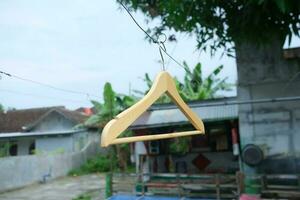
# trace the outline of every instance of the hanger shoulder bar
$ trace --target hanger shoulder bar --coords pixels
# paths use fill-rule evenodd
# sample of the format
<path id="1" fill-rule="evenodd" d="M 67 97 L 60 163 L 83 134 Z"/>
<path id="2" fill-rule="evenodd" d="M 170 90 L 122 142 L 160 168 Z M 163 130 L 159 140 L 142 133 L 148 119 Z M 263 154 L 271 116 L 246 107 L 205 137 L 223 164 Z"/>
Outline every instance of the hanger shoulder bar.
<path id="1" fill-rule="evenodd" d="M 171 133 L 159 134 L 152 135 L 136 136 L 129 137 L 123 138 L 118 138 L 113 141 L 112 144 L 116 144 L 127 143 L 141 141 L 148 141 L 152 140 L 165 139 L 177 137 L 188 136 L 200 134 L 205 134 L 202 132 L 197 130 L 195 131 L 187 131 L 175 133 Z"/>
<path id="2" fill-rule="evenodd" d="M 192 110 L 183 100 L 180 96 L 178 92 L 175 84 L 174 81 L 170 75 L 168 78 L 168 87 L 167 91 L 166 91 L 168 95 L 172 100 L 179 108 L 184 114 L 196 129 L 201 132 L 205 132 L 204 130 L 204 126 L 202 121 Z"/>
<path id="3" fill-rule="evenodd" d="M 137 103 L 129 108 L 118 115 L 105 126 L 102 133 L 101 140 L 101 146 L 107 146 L 111 144 L 126 143 L 130 142 L 161 139 L 191 135 L 200 134 L 204 134 L 204 127 L 203 123 L 199 117 L 190 109 L 180 96 L 176 88 L 174 81 L 170 75 L 166 72 L 161 72 L 155 80 L 153 85 L 147 95 L 143 98 Z M 184 114 L 196 129 L 195 131 L 189 131 L 174 133 L 163 134 L 143 136 L 138 136 L 123 138 L 116 138 L 125 130 L 140 116 L 141 116 L 165 91 L 168 95 Z"/>
<path id="4" fill-rule="evenodd" d="M 118 115 L 105 126 L 102 132 L 101 141 L 101 145 L 104 146 L 108 146 L 115 139 L 125 130 L 140 116 L 166 91 L 167 87 L 166 77 L 164 73 L 162 71 L 158 76 L 154 82 L 154 83 L 147 95 L 138 102 Z"/>

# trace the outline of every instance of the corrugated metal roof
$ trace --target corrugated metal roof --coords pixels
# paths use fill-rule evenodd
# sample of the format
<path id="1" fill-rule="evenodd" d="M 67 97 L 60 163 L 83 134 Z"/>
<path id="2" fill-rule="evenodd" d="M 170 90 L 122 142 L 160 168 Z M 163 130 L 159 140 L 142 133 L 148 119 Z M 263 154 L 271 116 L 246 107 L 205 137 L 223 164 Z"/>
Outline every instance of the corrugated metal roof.
<path id="1" fill-rule="evenodd" d="M 82 132 L 87 130 L 84 129 L 80 129 L 76 130 L 61 131 L 49 132 L 25 132 L 27 133 L 21 132 L 17 132 L 1 133 L 0 135 L 0 139 L 3 138 L 9 138 L 24 137 L 28 137 L 45 136 L 53 136 L 64 135 L 68 135 L 77 133 Z"/>
<path id="2" fill-rule="evenodd" d="M 132 130 L 136 129 L 158 127 L 163 126 L 181 124 L 185 124 L 189 122 L 182 112 L 178 109 L 176 105 L 169 104 L 165 105 L 161 105 L 156 105 L 147 110 L 140 118 L 136 120 L 130 128 Z M 215 103 L 227 102 L 229 100 L 237 100 L 234 96 L 233 98 L 228 98 L 212 100 L 209 100 L 194 102 L 188 104 L 195 113 L 204 121 L 217 121 L 227 119 L 234 119 L 238 118 L 238 105 L 219 105 Z"/>

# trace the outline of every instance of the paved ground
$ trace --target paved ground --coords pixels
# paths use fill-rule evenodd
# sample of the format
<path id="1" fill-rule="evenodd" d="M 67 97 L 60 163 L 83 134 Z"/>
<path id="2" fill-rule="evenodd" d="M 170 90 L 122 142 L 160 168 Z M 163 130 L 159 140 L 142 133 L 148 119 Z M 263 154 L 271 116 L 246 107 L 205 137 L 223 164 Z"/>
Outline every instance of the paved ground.
<path id="1" fill-rule="evenodd" d="M 35 184 L 21 189 L 8 192 L 4 193 L 0 193 L 0 200 L 71 200 L 79 196 L 79 195 L 88 193 L 92 196 L 92 200 L 104 200 L 105 184 L 105 175 L 98 175 L 94 174 L 92 175 L 88 175 L 76 177 L 66 177 L 57 179 L 49 182 L 45 184 Z"/>

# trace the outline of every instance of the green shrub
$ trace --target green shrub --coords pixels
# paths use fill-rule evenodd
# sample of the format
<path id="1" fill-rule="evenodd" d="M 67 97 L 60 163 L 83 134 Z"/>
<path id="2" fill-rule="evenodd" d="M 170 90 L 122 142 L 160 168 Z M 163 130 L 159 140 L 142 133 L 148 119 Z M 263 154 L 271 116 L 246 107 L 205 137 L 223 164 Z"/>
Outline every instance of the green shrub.
<path id="1" fill-rule="evenodd" d="M 9 156 L 9 152 L 8 154 L 10 146 L 8 142 L 6 143 L 0 144 L 0 158 L 3 157 Z"/>
<path id="2" fill-rule="evenodd" d="M 81 195 L 76 198 L 71 199 L 73 200 L 91 200 L 92 199 L 90 195 Z"/>
<path id="3" fill-rule="evenodd" d="M 110 169 L 110 164 L 111 164 L 110 160 L 107 156 L 99 155 L 92 159 L 90 159 L 78 169 L 71 170 L 68 174 L 74 176 L 78 175 L 82 175 L 91 173 L 104 172 L 108 172 Z"/>
<path id="4" fill-rule="evenodd" d="M 175 138 L 172 140 L 171 141 L 173 142 L 170 142 L 168 147 L 169 149 L 169 153 L 181 155 L 183 155 L 189 152 L 190 144 L 190 137 L 183 137 L 179 138 Z"/>
<path id="5" fill-rule="evenodd" d="M 101 156 L 94 159 L 88 160 L 88 162 L 84 165 L 83 166 L 84 171 L 93 172 L 108 172 L 110 168 L 110 161 L 107 157 L 103 156 Z"/>

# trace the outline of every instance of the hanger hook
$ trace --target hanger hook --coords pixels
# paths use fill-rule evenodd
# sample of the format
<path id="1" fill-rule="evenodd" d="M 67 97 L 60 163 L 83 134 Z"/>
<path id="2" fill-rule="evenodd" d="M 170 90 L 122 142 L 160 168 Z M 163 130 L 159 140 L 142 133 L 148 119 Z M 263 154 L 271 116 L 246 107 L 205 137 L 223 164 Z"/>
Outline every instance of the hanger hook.
<path id="1" fill-rule="evenodd" d="M 162 48 L 159 43 L 159 47 L 158 45 L 159 49 L 159 51 L 161 59 L 162 65 L 162 71 L 165 71 L 164 56 L 163 58 L 162 50 L 161 50 Z"/>
<path id="2" fill-rule="evenodd" d="M 166 70 L 165 65 L 165 63 L 162 51 L 166 52 L 166 48 L 164 44 L 166 42 L 167 38 L 166 34 L 162 33 L 163 37 L 164 35 L 164 40 L 157 40 L 157 43 L 159 48 L 159 52 L 161 57 L 162 65 L 162 70 L 164 71 Z"/>
<path id="3" fill-rule="evenodd" d="M 159 43 L 165 43 L 167 40 L 167 35 L 164 33 L 162 33 L 158 36 L 157 41 Z M 164 39 L 162 40 L 160 39 L 160 35 L 163 35 L 164 37 Z"/>

